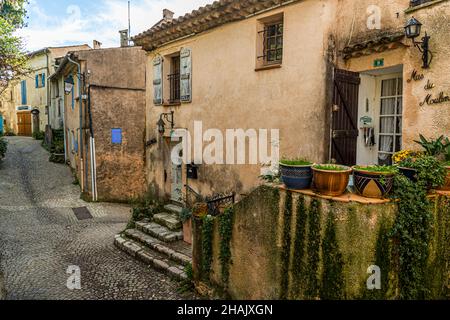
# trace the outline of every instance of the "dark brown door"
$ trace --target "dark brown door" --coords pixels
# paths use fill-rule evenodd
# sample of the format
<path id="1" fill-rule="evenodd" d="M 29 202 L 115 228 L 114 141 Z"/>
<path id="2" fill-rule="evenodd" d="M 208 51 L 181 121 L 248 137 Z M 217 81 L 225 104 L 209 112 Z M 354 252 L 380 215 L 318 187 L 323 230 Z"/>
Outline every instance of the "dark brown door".
<path id="1" fill-rule="evenodd" d="M 22 113 L 17 113 L 18 121 L 18 135 L 21 136 L 31 136 L 32 134 L 32 129 L 31 112 L 20 112 Z"/>
<path id="2" fill-rule="evenodd" d="M 351 166 L 356 165 L 357 145 L 357 139 L 359 134 L 358 123 L 358 104 L 359 88 L 361 80 L 359 74 L 344 70 L 336 69 L 334 76 L 334 88 L 332 120 L 332 141 L 331 156 L 333 160 L 340 164 Z"/>

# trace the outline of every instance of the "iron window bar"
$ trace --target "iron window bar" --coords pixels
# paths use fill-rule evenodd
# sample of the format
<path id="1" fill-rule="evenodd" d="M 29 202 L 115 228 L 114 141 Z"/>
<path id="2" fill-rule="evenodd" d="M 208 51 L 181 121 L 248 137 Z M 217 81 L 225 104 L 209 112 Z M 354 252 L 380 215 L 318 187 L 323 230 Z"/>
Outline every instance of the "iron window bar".
<path id="1" fill-rule="evenodd" d="M 175 103 L 180 102 L 180 73 L 169 74 L 168 76 L 170 91 L 170 97 L 169 102 L 171 103 Z"/>
<path id="2" fill-rule="evenodd" d="M 258 55 L 258 59 L 264 59 L 265 64 L 273 64 L 282 62 L 283 47 L 283 22 L 278 22 L 280 23 L 269 24 L 265 26 L 263 30 L 258 32 L 259 34 L 263 36 L 263 55 L 259 56 Z"/>

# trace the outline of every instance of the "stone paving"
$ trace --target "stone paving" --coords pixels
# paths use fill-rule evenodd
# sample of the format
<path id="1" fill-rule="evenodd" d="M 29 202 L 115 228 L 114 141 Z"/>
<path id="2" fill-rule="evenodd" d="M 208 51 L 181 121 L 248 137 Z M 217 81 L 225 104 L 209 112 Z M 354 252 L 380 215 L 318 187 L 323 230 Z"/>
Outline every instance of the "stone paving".
<path id="1" fill-rule="evenodd" d="M 91 204 L 80 200 L 78 186 L 73 185 L 73 179 L 69 167 L 48 162 L 48 154 L 38 143 L 30 138 L 10 137 L 8 155 L 0 164 L 0 283 L 0 299 L 4 290 L 5 299 L 90 299 L 126 300 L 133 299 L 194 299 L 193 294 L 182 295 L 177 292 L 179 285 L 168 277 L 130 258 L 124 253 L 114 247 L 114 236 L 124 230 L 130 215 L 130 207 L 123 205 L 96 203 Z M 72 265 L 81 267 L 81 290 L 69 290 L 66 285 L 69 275 L 66 270 Z M 87 206 L 94 218 L 90 220 L 78 221 L 71 208 Z"/>

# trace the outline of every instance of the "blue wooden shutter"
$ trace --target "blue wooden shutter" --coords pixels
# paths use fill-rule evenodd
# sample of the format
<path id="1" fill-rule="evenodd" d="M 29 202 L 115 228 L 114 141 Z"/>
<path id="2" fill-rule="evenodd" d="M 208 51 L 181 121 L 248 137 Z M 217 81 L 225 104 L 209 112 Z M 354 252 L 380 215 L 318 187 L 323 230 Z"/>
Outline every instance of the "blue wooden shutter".
<path id="1" fill-rule="evenodd" d="M 180 100 L 183 102 L 191 102 L 192 100 L 192 53 L 191 49 L 183 48 L 180 53 Z"/>
<path id="2" fill-rule="evenodd" d="M 35 88 L 39 88 L 39 75 L 36 75 L 35 78 Z"/>
<path id="3" fill-rule="evenodd" d="M 27 95 L 26 84 L 26 80 L 23 80 L 21 83 L 21 99 L 22 105 L 26 105 L 27 103 Z"/>
<path id="4" fill-rule="evenodd" d="M 154 98 L 154 103 L 155 105 L 159 105 L 163 104 L 163 59 L 160 55 L 154 59 L 153 64 L 153 76 Z"/>
<path id="5" fill-rule="evenodd" d="M 71 105 L 73 111 L 74 109 L 75 104 L 74 93 L 74 87 L 72 87 L 71 94 Z"/>
<path id="6" fill-rule="evenodd" d="M 46 82 L 45 84 L 46 78 L 45 73 L 43 73 L 42 76 L 42 87 L 46 87 L 45 86 Z"/>

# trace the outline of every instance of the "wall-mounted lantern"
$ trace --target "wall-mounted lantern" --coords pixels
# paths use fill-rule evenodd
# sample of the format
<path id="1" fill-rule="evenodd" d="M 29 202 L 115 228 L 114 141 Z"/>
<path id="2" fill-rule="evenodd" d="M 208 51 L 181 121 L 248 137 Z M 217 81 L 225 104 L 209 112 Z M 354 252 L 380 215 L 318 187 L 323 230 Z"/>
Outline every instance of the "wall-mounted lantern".
<path id="1" fill-rule="evenodd" d="M 407 38 L 412 39 L 413 43 L 419 50 L 423 54 L 422 58 L 423 64 L 422 68 L 427 69 L 429 68 L 433 58 L 433 56 L 429 48 L 429 41 L 431 38 L 425 31 L 425 36 L 423 37 L 421 42 L 417 42 L 415 39 L 420 36 L 421 32 L 422 24 L 416 19 L 413 16 L 408 22 L 405 28 L 405 33 Z"/>
<path id="2" fill-rule="evenodd" d="M 160 115 L 160 118 L 158 122 L 157 121 L 158 131 L 161 135 L 164 135 L 165 131 L 166 121 L 171 125 L 171 129 L 174 129 L 174 111 L 173 111 L 169 113 L 164 113 Z"/>
<path id="3" fill-rule="evenodd" d="M 64 82 L 64 90 L 66 95 L 69 95 L 71 93 L 74 86 L 74 81 L 72 75 L 71 75 L 67 77 Z"/>

